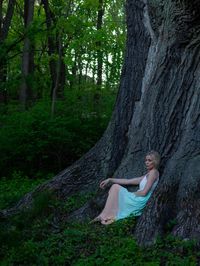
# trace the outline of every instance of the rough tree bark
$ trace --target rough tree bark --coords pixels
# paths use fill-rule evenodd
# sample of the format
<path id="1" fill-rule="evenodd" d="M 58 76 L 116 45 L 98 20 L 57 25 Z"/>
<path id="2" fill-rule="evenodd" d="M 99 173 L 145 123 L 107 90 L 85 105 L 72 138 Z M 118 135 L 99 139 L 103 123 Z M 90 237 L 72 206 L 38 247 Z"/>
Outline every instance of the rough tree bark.
<path id="1" fill-rule="evenodd" d="M 174 235 L 189 239 L 194 238 L 200 239 L 200 120 L 200 92 L 199 88 L 200 74 L 200 4 L 198 0 L 191 2 L 187 0 L 166 1 L 162 0 L 127 0 L 126 4 L 127 20 L 127 39 L 125 61 L 122 71 L 120 87 L 115 106 L 110 122 L 103 136 L 95 146 L 77 162 L 57 175 L 54 179 L 39 187 L 34 191 L 28 194 L 12 209 L 2 211 L 1 215 L 8 216 L 30 205 L 35 194 L 48 188 L 64 199 L 78 191 L 90 191 L 97 187 L 98 181 L 108 176 L 123 177 L 133 177 L 139 175 L 144 170 L 143 159 L 146 152 L 150 149 L 154 149 L 160 152 L 162 156 L 161 173 L 161 180 L 145 209 L 143 214 L 138 220 L 135 232 L 135 236 L 140 244 L 152 244 L 159 234 L 165 233 L 166 224 L 172 219 L 176 222 L 172 229 Z M 96 197 L 70 216 L 83 219 L 88 216 L 92 216 L 99 212 L 102 201 L 102 192 L 97 192 Z"/>

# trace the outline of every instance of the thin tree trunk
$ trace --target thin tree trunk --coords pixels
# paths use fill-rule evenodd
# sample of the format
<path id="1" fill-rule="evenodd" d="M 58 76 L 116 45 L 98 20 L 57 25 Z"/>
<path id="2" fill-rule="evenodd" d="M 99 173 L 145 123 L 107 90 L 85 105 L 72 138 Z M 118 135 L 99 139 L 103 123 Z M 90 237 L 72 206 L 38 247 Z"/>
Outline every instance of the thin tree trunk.
<path id="1" fill-rule="evenodd" d="M 24 109 L 28 106 L 28 102 L 31 98 L 32 90 L 30 85 L 28 82 L 28 78 L 33 72 L 34 64 L 34 60 L 31 41 L 29 37 L 27 35 L 24 40 L 24 44 L 22 58 L 22 82 L 20 92 L 20 102 L 22 106 Z M 26 34 L 33 20 L 34 10 L 34 0 L 25 0 L 24 5 L 24 22 Z"/>
<path id="2" fill-rule="evenodd" d="M 116 73 L 116 68 L 117 70 L 116 65 L 116 50 L 113 54 L 111 67 L 110 68 L 110 75 L 108 77 L 108 84 L 112 83 L 110 84 L 112 84 L 114 77 Z"/>
<path id="3" fill-rule="evenodd" d="M 62 62 L 62 43 L 61 34 L 59 34 L 59 57 L 57 62 L 56 81 L 55 86 L 53 90 L 52 100 L 51 115 L 53 116 L 55 112 L 55 105 L 57 92 L 59 85 L 60 77 Z"/>
<path id="4" fill-rule="evenodd" d="M 96 42 L 97 50 L 97 90 L 95 94 L 94 95 L 94 105 L 97 106 L 99 102 L 100 98 L 100 95 L 99 90 L 101 89 L 102 83 L 103 65 L 103 49 L 101 40 Z M 104 10 L 103 7 L 103 0 L 99 0 L 98 5 L 97 23 L 97 31 L 99 31 L 102 29 L 103 21 Z"/>
<path id="5" fill-rule="evenodd" d="M 55 98 L 56 97 L 63 97 L 64 93 L 64 88 L 66 77 L 66 73 L 65 64 L 63 60 L 62 59 L 60 70 L 59 74 L 57 71 L 58 70 L 57 65 L 61 63 L 56 62 L 60 60 L 60 59 L 56 60 L 52 57 L 53 55 L 58 54 L 58 58 L 59 56 L 59 48 L 60 50 L 59 43 L 59 38 L 61 38 L 58 33 L 57 31 L 53 37 L 52 34 L 52 30 L 56 21 L 56 19 L 53 13 L 50 8 L 49 1 L 47 0 L 42 0 L 42 3 L 44 7 L 46 18 L 46 22 L 48 33 L 48 54 L 50 58 L 49 63 L 50 73 L 52 82 L 50 96 L 52 100 L 55 89 L 57 86 Z M 70 7 L 71 1 L 70 3 L 69 1 L 69 5 L 68 10 Z M 63 45 L 62 47 L 62 53 L 63 51 Z"/>
<path id="6" fill-rule="evenodd" d="M 5 85 L 7 78 L 7 53 L 5 45 L 5 41 L 7 38 L 9 31 L 10 26 L 14 11 L 15 3 L 16 5 L 16 0 L 9 0 L 7 10 L 5 15 L 3 19 L 2 7 L 3 5 L 3 0 L 0 0 L 0 46 L 1 50 L 0 59 L 0 81 L 1 85 L 0 96 L 0 102 L 5 102 L 3 103 L 7 104 L 7 89 Z"/>
<path id="7" fill-rule="evenodd" d="M 15 3 L 16 5 L 16 0 L 9 0 L 6 14 L 5 18 L 1 21 L 2 23 L 1 28 L 1 32 L 0 41 L 2 41 L 6 39 L 8 35 L 9 29 L 13 15 L 14 11 Z M 1 3 L 1 10 L 2 8 L 3 0 L 1 0 L 0 5 Z"/>
<path id="8" fill-rule="evenodd" d="M 100 88 L 102 84 L 102 80 L 103 64 L 103 59 L 102 42 L 100 41 L 99 40 L 96 44 L 98 49 L 97 52 L 97 84 Z M 97 19 L 97 30 L 101 30 L 102 29 L 103 21 L 104 10 L 103 7 L 103 0 L 99 0 L 98 14 Z"/>
<path id="9" fill-rule="evenodd" d="M 2 32 L 3 16 L 2 11 L 3 0 L 0 0 L 0 37 Z"/>
<path id="10" fill-rule="evenodd" d="M 93 60 L 92 65 L 92 76 L 93 82 L 95 85 L 96 81 L 96 60 L 97 59 Z M 94 57 L 92 58 L 95 58 L 95 54 Z"/>
<path id="11" fill-rule="evenodd" d="M 78 77 L 78 85 L 79 91 L 81 89 L 82 77 L 83 76 L 82 71 L 83 67 L 82 64 L 82 60 L 81 55 L 80 53 L 78 56 L 78 68 L 79 72 Z M 79 52 L 81 53 L 81 51 Z"/>
<path id="12" fill-rule="evenodd" d="M 64 55 L 64 51 L 63 46 L 61 50 L 62 53 L 61 58 L 61 62 L 60 77 L 60 87 L 59 85 L 60 91 L 59 89 L 58 96 L 59 98 L 63 98 L 64 96 L 64 91 L 66 83 L 66 66 L 64 60 L 63 61 Z"/>
<path id="13" fill-rule="evenodd" d="M 86 65 L 85 70 L 85 82 L 87 82 L 88 74 L 89 65 L 91 61 L 91 53 L 92 52 L 88 51 L 88 56 Z"/>
<path id="14" fill-rule="evenodd" d="M 56 85 L 56 60 L 52 57 L 56 52 L 56 45 L 54 39 L 55 38 L 51 33 L 53 25 L 54 22 L 55 24 L 55 19 L 53 14 L 50 9 L 48 0 L 42 0 L 42 3 L 45 11 L 46 19 L 46 24 L 48 32 L 48 54 L 50 58 L 49 61 L 49 66 L 51 78 L 51 89 L 50 96 L 52 100 L 53 92 L 53 91 Z"/>

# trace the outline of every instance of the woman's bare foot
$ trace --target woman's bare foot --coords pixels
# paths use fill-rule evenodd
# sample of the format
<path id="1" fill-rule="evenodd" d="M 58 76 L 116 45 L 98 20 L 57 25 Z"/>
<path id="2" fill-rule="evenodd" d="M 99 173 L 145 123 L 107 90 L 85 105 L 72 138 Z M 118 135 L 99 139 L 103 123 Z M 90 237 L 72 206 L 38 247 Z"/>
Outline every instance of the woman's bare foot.
<path id="1" fill-rule="evenodd" d="M 113 224 L 111 223 L 115 222 L 115 218 L 113 217 L 111 217 L 104 220 L 101 220 L 101 224 L 106 225 Z"/>

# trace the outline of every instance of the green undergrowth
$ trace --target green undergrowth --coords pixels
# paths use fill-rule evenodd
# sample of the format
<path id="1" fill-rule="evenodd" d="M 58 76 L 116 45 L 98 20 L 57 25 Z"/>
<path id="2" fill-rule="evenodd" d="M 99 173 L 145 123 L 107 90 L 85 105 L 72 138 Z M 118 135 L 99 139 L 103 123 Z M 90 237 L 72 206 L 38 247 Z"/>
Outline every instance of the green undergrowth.
<path id="1" fill-rule="evenodd" d="M 93 94 L 75 91 L 70 91 L 63 100 L 57 100 L 55 108 L 55 112 L 53 116 L 51 114 L 51 104 L 48 100 L 39 101 L 27 110 L 22 112 L 19 105 L 13 103 L 5 106 L 0 105 L 0 161 L 0 177 L 5 176 L 11 176 L 14 171 L 21 171 L 26 175 L 34 179 L 39 178 L 34 174 L 40 171 L 40 177 L 46 176 L 50 172 L 58 173 L 78 159 L 90 149 L 101 137 L 107 125 L 111 115 L 114 98 L 114 96 L 105 92 L 102 95 L 101 101 L 96 105 L 92 100 Z"/>
<path id="2" fill-rule="evenodd" d="M 155 246 L 142 248 L 137 245 L 133 235 L 136 222 L 136 218 L 130 218 L 115 222 L 114 224 L 108 226 L 104 226 L 98 223 L 94 224 L 78 221 L 69 222 L 66 218 L 71 211 L 78 208 L 95 194 L 91 193 L 77 194 L 71 197 L 66 201 L 58 199 L 57 196 L 48 191 L 44 191 L 39 194 L 35 194 L 32 208 L 12 217 L 8 219 L 1 219 L 0 230 L 0 238 L 1 248 L 0 252 L 1 260 L 1 265 L 76 265 L 142 265 L 156 265 L 181 265 L 189 266 L 198 265 L 200 253 L 194 241 L 183 241 L 169 235 L 162 239 L 158 238 Z M 23 192 L 27 192 L 35 186 L 31 184 L 26 184 Z M 12 187 L 13 189 L 17 190 L 17 187 Z M 3 194 L 7 192 L 2 190 Z"/>
<path id="3" fill-rule="evenodd" d="M 16 203 L 25 193 L 31 190 L 37 186 L 38 185 L 45 181 L 44 179 L 31 179 L 26 176 L 24 176 L 21 172 L 17 171 L 19 172 L 15 172 L 9 177 L 11 178 L 4 178 L 6 177 L 1 178 L 0 183 L 0 209 L 4 209 L 5 208 L 10 207 Z M 47 179 L 53 177 L 53 174 L 49 174 L 46 178 Z"/>
<path id="4" fill-rule="evenodd" d="M 147 248 L 142 248 L 137 245 L 132 233 L 135 225 L 135 219 L 125 219 L 109 226 L 103 226 L 99 224 L 91 225 L 84 223 L 75 222 L 71 223 L 66 222 L 58 232 L 51 232 L 50 217 L 41 221 L 41 219 L 32 221 L 31 225 L 27 226 L 28 221 L 26 219 L 26 226 L 16 222 L 15 227 L 10 228 L 6 233 L 7 243 L 4 239 L 2 249 L 2 265 L 181 265 L 197 265 L 199 253 L 193 242 L 189 241 L 184 242 L 169 236 L 164 240 L 159 240 L 153 247 Z M 4 231 L 4 237 L 5 239 L 5 229 Z M 3 240 L 1 233 L 1 241 Z"/>

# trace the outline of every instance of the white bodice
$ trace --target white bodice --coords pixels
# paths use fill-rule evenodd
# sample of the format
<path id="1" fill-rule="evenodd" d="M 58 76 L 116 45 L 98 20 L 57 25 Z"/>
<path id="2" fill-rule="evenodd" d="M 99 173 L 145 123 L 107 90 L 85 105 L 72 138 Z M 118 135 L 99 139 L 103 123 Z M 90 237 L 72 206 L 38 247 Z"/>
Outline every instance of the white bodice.
<path id="1" fill-rule="evenodd" d="M 137 191 L 139 191 L 143 190 L 147 182 L 147 176 L 146 174 L 139 184 L 139 190 Z M 153 184 L 149 192 L 151 192 L 152 193 L 158 183 L 159 179 L 159 177 Z"/>

